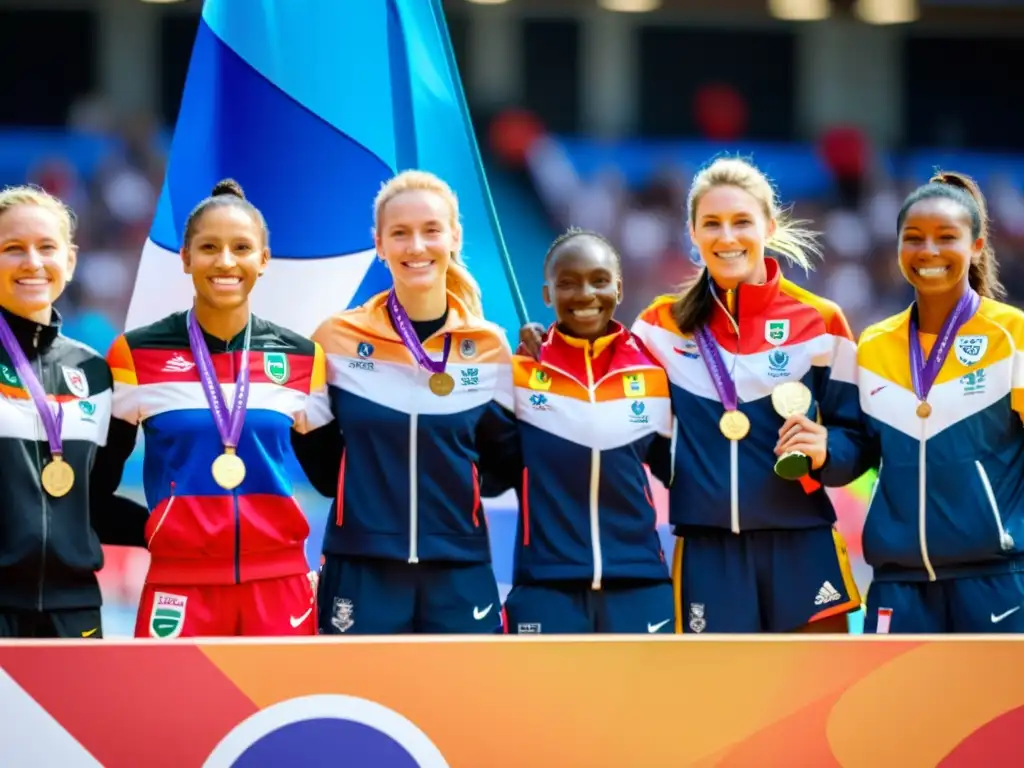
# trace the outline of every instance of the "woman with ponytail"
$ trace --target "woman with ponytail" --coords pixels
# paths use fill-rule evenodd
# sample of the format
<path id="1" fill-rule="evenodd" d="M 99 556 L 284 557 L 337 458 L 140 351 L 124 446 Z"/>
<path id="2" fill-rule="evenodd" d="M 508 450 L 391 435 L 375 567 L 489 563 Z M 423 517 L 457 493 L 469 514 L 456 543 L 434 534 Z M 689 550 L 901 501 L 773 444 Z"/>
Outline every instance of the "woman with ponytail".
<path id="1" fill-rule="evenodd" d="M 671 443 L 670 520 L 677 538 L 673 564 L 677 632 L 847 632 L 846 614 L 861 605 L 831 502 L 822 486 L 844 486 L 861 474 L 857 393 L 854 383 L 854 340 L 840 308 L 784 279 L 777 255 L 807 270 L 816 251 L 814 236 L 786 218 L 767 179 L 757 168 L 739 159 L 717 159 L 696 175 L 687 200 L 691 237 L 705 265 L 695 280 L 677 295 L 660 298 L 639 316 L 633 330 L 668 373 L 675 418 Z"/>
<path id="2" fill-rule="evenodd" d="M 479 288 L 460 258 L 462 235 L 456 196 L 446 183 L 429 173 L 407 170 L 386 183 L 375 200 L 375 246 L 392 275 L 393 288 L 370 299 L 365 305 L 328 318 L 313 335 L 327 353 L 330 401 L 337 424 L 293 439 L 297 455 L 313 486 L 334 501 L 325 540 L 320 583 L 320 632 L 324 634 L 493 633 L 501 630 L 499 594 L 491 566 L 487 524 L 481 505 L 483 471 L 507 451 L 510 457 L 518 451 L 511 409 L 511 353 L 502 330 L 483 319 Z"/>
<path id="3" fill-rule="evenodd" d="M 897 219 L 900 270 L 916 292 L 910 308 L 865 330 L 858 346 L 858 382 L 872 458 L 880 467 L 863 534 L 864 556 L 875 572 L 867 598 L 866 633 L 1024 633 L 1024 425 L 1024 313 L 997 300 L 1003 295 L 989 238 L 985 200 L 973 179 L 957 173 L 940 173 L 907 197 Z"/>
<path id="4" fill-rule="evenodd" d="M 125 458 L 133 451 L 140 426 L 145 438 L 144 483 L 150 514 L 145 533 L 151 560 L 137 618 L 136 636 L 165 639 L 177 637 L 315 635 L 315 579 L 304 553 L 309 526 L 294 497 L 287 467 L 292 430 L 311 430 L 329 421 L 323 352 L 312 341 L 252 314 L 248 296 L 264 274 L 270 261 L 269 233 L 263 216 L 233 180 L 223 180 L 192 210 L 185 223 L 180 259 L 196 290 L 192 306 L 117 338 L 107 356 L 114 378 L 111 449 Z"/>

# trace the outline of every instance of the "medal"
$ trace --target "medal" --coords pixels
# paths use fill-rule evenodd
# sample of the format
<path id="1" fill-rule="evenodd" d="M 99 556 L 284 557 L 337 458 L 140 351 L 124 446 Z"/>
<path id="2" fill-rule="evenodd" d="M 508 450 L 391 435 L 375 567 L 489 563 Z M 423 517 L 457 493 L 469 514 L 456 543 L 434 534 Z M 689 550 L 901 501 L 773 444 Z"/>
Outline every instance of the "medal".
<path id="1" fill-rule="evenodd" d="M 722 433 L 726 438 L 732 441 L 740 440 L 746 437 L 750 428 L 749 418 L 738 409 L 738 397 L 734 381 L 726 370 L 714 339 L 704 326 L 695 330 L 694 339 L 720 400 L 726 411 L 720 419 L 719 425 Z"/>
<path id="2" fill-rule="evenodd" d="M 453 391 L 455 384 L 454 379 L 447 373 L 436 373 L 431 375 L 428 382 L 430 390 L 437 396 L 447 396 Z"/>
<path id="3" fill-rule="evenodd" d="M 63 460 L 63 451 L 61 435 L 64 411 L 59 404 L 52 404 L 47 401 L 44 389 L 5 318 L 0 313 L 0 342 L 9 355 L 19 377 L 28 391 L 42 422 L 52 460 L 42 468 L 41 485 L 50 496 L 58 498 L 67 494 L 73 486 L 75 477 L 73 468 Z"/>
<path id="4" fill-rule="evenodd" d="M 431 392 L 437 396 L 447 396 L 454 390 L 455 382 L 451 375 L 444 372 L 451 348 L 451 334 L 445 335 L 442 359 L 438 361 L 433 360 L 427 353 L 415 333 L 408 315 L 400 303 L 393 288 L 388 295 L 387 308 L 393 325 L 403 344 L 412 354 L 418 365 L 432 373 L 428 382 Z"/>
<path id="5" fill-rule="evenodd" d="M 784 420 L 796 415 L 806 415 L 810 409 L 813 399 L 810 389 L 804 383 L 797 381 L 781 383 L 773 389 L 771 397 L 773 408 Z M 799 451 L 790 451 L 777 458 L 774 468 L 775 473 L 783 479 L 796 480 L 809 474 L 811 467 L 810 458 Z"/>
<path id="6" fill-rule="evenodd" d="M 239 486 L 245 478 L 246 470 L 244 462 L 235 452 L 233 448 L 226 448 L 225 452 L 216 458 L 211 468 L 214 479 L 221 487 L 230 490 Z"/>
<path id="7" fill-rule="evenodd" d="M 51 496 L 57 498 L 65 496 L 73 488 L 75 476 L 73 468 L 63 458 L 60 454 L 55 454 L 51 462 L 43 468 L 41 476 L 42 487 Z"/>
<path id="8" fill-rule="evenodd" d="M 933 410 L 927 399 L 931 389 L 949 353 L 955 336 L 962 327 L 977 312 L 981 299 L 973 289 L 968 287 L 946 319 L 941 329 L 935 344 L 925 361 L 919 337 L 916 301 L 911 309 L 909 323 L 909 350 L 912 385 L 919 402 L 916 412 L 917 416 L 923 420 L 929 418 Z"/>
<path id="9" fill-rule="evenodd" d="M 250 386 L 249 365 L 249 353 L 252 319 L 251 314 L 246 330 L 238 373 L 235 384 L 233 407 L 229 411 L 202 331 L 193 311 L 188 313 L 188 329 L 190 346 L 198 374 L 216 426 L 224 447 L 224 453 L 217 457 L 210 468 L 216 483 L 226 490 L 233 490 L 243 482 L 246 472 L 244 462 L 236 452 L 244 423 Z"/>
<path id="10" fill-rule="evenodd" d="M 741 440 L 749 433 L 750 425 L 749 419 L 745 414 L 738 410 L 731 410 L 725 412 L 720 419 L 719 425 L 722 433 L 728 440 Z"/>

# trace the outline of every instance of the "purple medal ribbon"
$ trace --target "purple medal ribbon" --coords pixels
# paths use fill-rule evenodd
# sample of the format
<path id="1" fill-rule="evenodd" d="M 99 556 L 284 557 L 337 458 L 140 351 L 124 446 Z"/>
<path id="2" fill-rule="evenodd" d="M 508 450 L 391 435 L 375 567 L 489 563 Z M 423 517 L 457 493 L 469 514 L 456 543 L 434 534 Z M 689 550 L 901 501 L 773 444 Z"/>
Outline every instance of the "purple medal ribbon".
<path id="1" fill-rule="evenodd" d="M 44 389 L 5 318 L 0 314 L 0 341 L 10 357 L 18 375 L 31 397 L 42 422 L 52 456 L 62 456 L 62 441 L 61 434 L 63 419 L 63 410 L 58 403 L 53 408 L 47 400 Z"/>
<path id="2" fill-rule="evenodd" d="M 201 328 L 192 311 L 188 315 L 188 329 L 190 346 L 200 379 L 217 428 L 225 448 L 236 448 L 241 435 L 245 417 L 250 386 L 249 363 L 249 352 L 251 328 L 251 314 L 247 327 L 238 376 L 235 383 L 235 394 L 233 408 L 228 411 L 225 399 L 215 371 L 212 359 Z"/>
<path id="3" fill-rule="evenodd" d="M 401 340 L 406 347 L 412 353 L 418 364 L 434 374 L 444 373 L 451 348 L 451 334 L 445 334 L 444 346 L 442 360 L 435 361 L 429 357 L 414 330 L 410 319 L 398 300 L 395 291 L 390 290 L 387 301 L 387 308 L 392 322 Z"/>
<path id="4" fill-rule="evenodd" d="M 716 391 L 726 411 L 736 411 L 738 406 L 738 397 L 735 384 L 726 369 L 716 344 L 710 333 L 704 326 L 696 330 L 694 334 L 694 340 L 696 344 L 711 378 Z"/>
<path id="5" fill-rule="evenodd" d="M 914 391 L 920 402 L 925 401 L 949 353 L 953 339 L 962 326 L 975 314 L 980 304 L 980 298 L 974 289 L 968 288 L 947 317 L 931 352 L 925 362 L 919 338 L 916 302 L 910 313 L 909 342 L 911 376 Z"/>

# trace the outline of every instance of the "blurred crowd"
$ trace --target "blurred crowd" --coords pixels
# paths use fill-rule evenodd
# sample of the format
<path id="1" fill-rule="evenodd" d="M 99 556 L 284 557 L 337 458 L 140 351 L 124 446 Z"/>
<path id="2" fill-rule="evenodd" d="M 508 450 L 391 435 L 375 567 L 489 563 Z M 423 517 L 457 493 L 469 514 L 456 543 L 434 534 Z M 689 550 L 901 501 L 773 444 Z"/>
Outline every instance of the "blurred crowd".
<path id="1" fill-rule="evenodd" d="M 35 165 L 23 181 L 37 185 L 56 195 L 71 206 L 76 216 L 76 241 L 79 247 L 78 264 L 74 277 L 57 306 L 65 320 L 65 333 L 101 351 L 105 351 L 123 327 L 132 292 L 138 260 L 150 228 L 164 175 L 165 157 L 157 123 L 147 115 L 134 115 L 119 121 L 104 116 L 98 105 L 72 110 L 68 128 L 81 134 L 114 137 L 113 149 L 88 176 L 84 177 L 72 157 L 47 157 Z"/>

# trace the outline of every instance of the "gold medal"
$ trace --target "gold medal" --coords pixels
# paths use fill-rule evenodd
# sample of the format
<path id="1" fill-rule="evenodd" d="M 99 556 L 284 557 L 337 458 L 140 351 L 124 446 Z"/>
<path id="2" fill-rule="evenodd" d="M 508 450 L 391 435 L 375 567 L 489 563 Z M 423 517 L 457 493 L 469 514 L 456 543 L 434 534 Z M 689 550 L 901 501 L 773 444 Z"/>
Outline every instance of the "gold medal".
<path id="1" fill-rule="evenodd" d="M 774 388 L 771 394 L 771 398 L 774 409 L 784 420 L 795 415 L 806 415 L 812 404 L 812 394 L 809 388 L 801 382 L 793 381 L 780 384 Z"/>
<path id="2" fill-rule="evenodd" d="M 932 412 L 932 408 L 929 403 L 925 402 L 921 402 L 918 406 L 916 410 L 916 414 L 922 419 L 926 419 L 930 416 Z"/>
<path id="3" fill-rule="evenodd" d="M 747 416 L 740 411 L 736 410 L 725 411 L 720 420 L 720 430 L 725 437 L 730 440 L 740 440 L 746 437 L 750 429 L 750 422 Z"/>
<path id="4" fill-rule="evenodd" d="M 246 473 L 246 468 L 244 462 L 235 452 L 235 448 L 226 448 L 224 453 L 217 457 L 212 466 L 212 473 L 216 483 L 221 487 L 227 490 L 231 490 L 239 486 L 244 480 Z"/>
<path id="5" fill-rule="evenodd" d="M 74 485 L 75 475 L 73 468 L 65 461 L 61 455 L 56 454 L 48 464 L 43 468 L 41 476 L 42 486 L 49 495 L 56 498 L 64 497 Z"/>
<path id="6" fill-rule="evenodd" d="M 440 396 L 447 396 L 453 391 L 455 384 L 453 377 L 445 372 L 432 374 L 429 379 L 429 387 L 433 394 Z"/>

